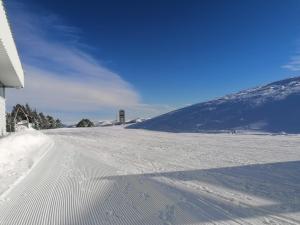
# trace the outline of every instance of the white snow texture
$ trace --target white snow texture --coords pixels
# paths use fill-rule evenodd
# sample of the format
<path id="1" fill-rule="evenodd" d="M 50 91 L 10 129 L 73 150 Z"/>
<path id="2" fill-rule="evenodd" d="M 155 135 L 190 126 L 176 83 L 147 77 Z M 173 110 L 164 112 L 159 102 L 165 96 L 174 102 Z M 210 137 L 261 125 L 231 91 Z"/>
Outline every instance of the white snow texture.
<path id="1" fill-rule="evenodd" d="M 202 134 L 181 134 L 125 129 L 118 127 L 107 128 L 83 128 L 61 129 L 44 131 L 55 143 L 31 170 L 10 192 L 0 199 L 0 224 L 40 224 L 82 224 L 86 225 L 95 224 L 127 224 L 132 225 L 151 224 L 155 225 L 208 224 L 300 224 L 300 136 L 296 135 Z M 4 156 L 12 160 L 33 158 L 24 155 L 25 148 L 32 154 L 37 151 L 36 147 L 22 144 L 31 139 L 30 143 L 35 143 L 45 149 L 44 135 L 36 132 L 17 134 L 1 141 L 1 147 L 5 146 L 6 151 L 19 151 L 13 156 Z"/>

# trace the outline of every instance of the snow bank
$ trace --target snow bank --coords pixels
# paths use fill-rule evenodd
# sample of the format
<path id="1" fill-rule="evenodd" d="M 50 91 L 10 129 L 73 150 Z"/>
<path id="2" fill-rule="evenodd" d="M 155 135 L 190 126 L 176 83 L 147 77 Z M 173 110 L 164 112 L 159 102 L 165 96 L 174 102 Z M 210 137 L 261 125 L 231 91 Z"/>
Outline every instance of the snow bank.
<path id="1" fill-rule="evenodd" d="M 29 130 L 25 130 L 0 139 L 0 195 L 10 187 L 18 179 L 25 175 L 34 164 L 52 144 L 52 142 L 50 138 L 44 134 L 35 130 L 31 129 Z"/>

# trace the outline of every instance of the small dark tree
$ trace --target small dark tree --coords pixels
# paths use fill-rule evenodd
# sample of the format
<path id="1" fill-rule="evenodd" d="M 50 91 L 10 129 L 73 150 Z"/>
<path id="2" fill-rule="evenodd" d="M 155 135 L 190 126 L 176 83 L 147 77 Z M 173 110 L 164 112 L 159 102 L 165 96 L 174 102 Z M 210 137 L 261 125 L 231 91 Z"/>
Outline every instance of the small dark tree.
<path id="1" fill-rule="evenodd" d="M 78 127 L 93 127 L 94 126 L 93 122 L 92 122 L 88 119 L 83 119 L 75 126 Z"/>
<path id="2" fill-rule="evenodd" d="M 56 126 L 57 128 L 61 128 L 64 127 L 64 126 L 60 120 L 59 119 L 56 119 L 55 123 L 56 121 Z"/>
<path id="3" fill-rule="evenodd" d="M 49 125 L 49 124 L 46 118 L 42 112 L 40 113 L 39 114 L 41 122 L 41 129 L 48 129 Z"/>
<path id="4" fill-rule="evenodd" d="M 56 122 L 52 116 L 47 115 L 46 120 L 47 118 L 48 124 L 49 124 L 48 129 L 51 129 L 56 128 Z"/>
<path id="5" fill-rule="evenodd" d="M 38 129 L 36 130 L 40 130 L 41 129 L 40 125 L 40 121 L 39 116 L 36 110 L 33 110 L 32 112 L 33 128 Z"/>
<path id="6" fill-rule="evenodd" d="M 24 108 L 24 110 L 28 117 L 30 123 L 33 123 L 33 119 L 34 120 L 32 111 L 29 105 L 28 104 L 27 102 Z"/>

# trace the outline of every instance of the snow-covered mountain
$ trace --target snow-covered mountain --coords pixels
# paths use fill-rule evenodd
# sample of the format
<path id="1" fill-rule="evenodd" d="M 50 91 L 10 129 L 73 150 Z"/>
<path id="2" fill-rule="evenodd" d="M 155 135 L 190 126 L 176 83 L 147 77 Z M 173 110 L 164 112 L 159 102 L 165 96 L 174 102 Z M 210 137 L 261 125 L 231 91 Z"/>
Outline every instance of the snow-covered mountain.
<path id="1" fill-rule="evenodd" d="M 273 132 L 300 133 L 300 76 L 271 83 L 267 85 L 254 88 L 232 94 L 210 101 L 197 104 L 177 110 L 168 113 L 143 122 L 127 127 L 161 131 L 178 132 L 199 132 L 243 130 L 251 130 Z"/>

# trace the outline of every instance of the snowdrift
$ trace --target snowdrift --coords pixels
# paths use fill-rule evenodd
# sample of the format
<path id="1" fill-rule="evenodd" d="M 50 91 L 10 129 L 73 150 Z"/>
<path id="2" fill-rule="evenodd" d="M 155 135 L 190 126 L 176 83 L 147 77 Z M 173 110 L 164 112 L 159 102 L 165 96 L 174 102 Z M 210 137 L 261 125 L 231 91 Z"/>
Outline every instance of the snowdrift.
<path id="1" fill-rule="evenodd" d="M 239 92 L 235 94 L 228 95 L 218 99 L 186 107 L 128 127 L 129 128 L 146 129 L 150 130 L 174 132 L 217 132 L 242 130 L 259 131 L 276 133 L 280 132 L 291 133 L 300 133 L 300 77 L 296 77 L 276 82 L 263 86 Z"/>
<path id="2" fill-rule="evenodd" d="M 25 130 L 0 139 L 0 195 L 10 187 L 14 183 L 20 178 L 26 174 L 29 170 L 41 157 L 45 151 L 53 144 L 50 138 L 44 134 L 38 131 L 34 130 Z"/>

